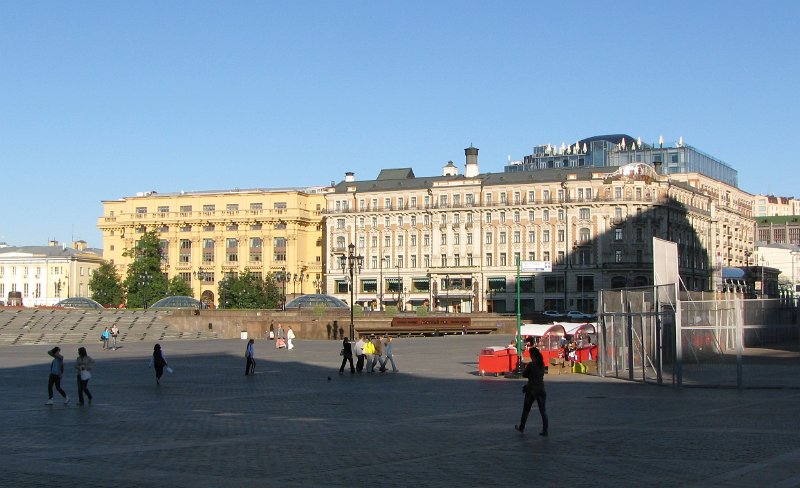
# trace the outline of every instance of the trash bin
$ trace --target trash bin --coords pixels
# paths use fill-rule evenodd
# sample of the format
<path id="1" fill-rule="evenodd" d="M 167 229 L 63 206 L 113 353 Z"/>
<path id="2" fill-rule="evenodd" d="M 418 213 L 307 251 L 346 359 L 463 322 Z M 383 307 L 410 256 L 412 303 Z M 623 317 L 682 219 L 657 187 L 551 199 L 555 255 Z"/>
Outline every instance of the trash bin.
<path id="1" fill-rule="evenodd" d="M 247 340 L 248 338 L 248 332 L 246 331 L 241 331 L 241 340 Z"/>
<path id="2" fill-rule="evenodd" d="M 517 358 L 517 354 L 515 349 L 509 348 L 502 346 L 489 346 L 481 350 L 479 354 L 479 360 L 478 371 L 481 376 L 493 373 L 497 376 L 512 371 L 516 368 Z"/>

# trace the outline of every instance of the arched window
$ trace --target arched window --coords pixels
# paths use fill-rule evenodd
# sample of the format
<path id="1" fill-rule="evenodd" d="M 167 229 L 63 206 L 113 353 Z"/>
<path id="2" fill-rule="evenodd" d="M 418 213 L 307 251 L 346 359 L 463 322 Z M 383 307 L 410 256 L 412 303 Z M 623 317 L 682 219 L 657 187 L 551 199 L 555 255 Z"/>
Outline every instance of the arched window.
<path id="1" fill-rule="evenodd" d="M 579 238 L 581 243 L 588 243 L 591 237 L 591 233 L 589 228 L 581 228 L 579 231 Z"/>
<path id="2" fill-rule="evenodd" d="M 611 288 L 614 289 L 625 288 L 626 284 L 626 278 L 623 276 L 616 276 L 611 279 Z"/>

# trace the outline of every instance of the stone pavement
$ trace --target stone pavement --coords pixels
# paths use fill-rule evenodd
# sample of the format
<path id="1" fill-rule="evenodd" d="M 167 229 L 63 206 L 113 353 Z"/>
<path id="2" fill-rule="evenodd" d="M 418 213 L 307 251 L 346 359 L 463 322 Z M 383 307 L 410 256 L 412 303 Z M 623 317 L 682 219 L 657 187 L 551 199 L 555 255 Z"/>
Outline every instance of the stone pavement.
<path id="1" fill-rule="evenodd" d="M 530 416 L 528 433 L 521 435 L 513 429 L 522 407 L 521 380 L 476 376 L 477 353 L 483 346 L 507 344 L 507 335 L 405 339 L 394 341 L 400 373 L 338 375 L 338 342 L 298 340 L 293 351 L 275 350 L 270 341 L 256 341 L 257 375 L 244 377 L 244 340 L 162 342 L 165 355 L 175 370 L 158 388 L 147 366 L 153 343 L 136 342 L 116 351 L 103 351 L 95 342 L 87 349 L 97 362 L 89 388 L 95 396 L 92 406 L 76 407 L 76 386 L 72 371 L 77 345 L 61 345 L 67 359 L 64 385 L 72 404 L 44 406 L 49 359 L 46 345 L 0 347 L 0 386 L 3 396 L 0 424 L 0 487 L 172 487 L 461 486 L 800 486 L 800 389 L 743 390 L 658 387 L 582 375 L 546 375 L 551 437 L 536 436 L 540 422 L 535 406 Z"/>

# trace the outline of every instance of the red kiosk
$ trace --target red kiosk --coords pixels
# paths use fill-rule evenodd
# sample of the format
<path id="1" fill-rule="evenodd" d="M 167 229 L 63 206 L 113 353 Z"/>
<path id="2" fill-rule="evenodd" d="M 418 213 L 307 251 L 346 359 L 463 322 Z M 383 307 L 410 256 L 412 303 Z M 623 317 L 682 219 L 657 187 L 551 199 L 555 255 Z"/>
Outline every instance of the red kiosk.
<path id="1" fill-rule="evenodd" d="M 518 355 L 516 349 L 503 346 L 490 346 L 482 349 L 479 354 L 478 361 L 478 373 L 482 376 L 488 373 L 493 373 L 497 376 L 512 371 L 516 368 Z"/>
<path id="2" fill-rule="evenodd" d="M 520 334 L 523 339 L 528 336 L 532 337 L 534 345 L 539 349 L 542 354 L 545 364 L 549 364 L 551 358 L 559 358 L 562 353 L 561 344 L 566 335 L 565 329 L 563 325 L 556 323 L 551 324 L 524 324 L 520 326 Z M 530 359 L 529 353 L 526 349 L 523 353 L 523 357 Z"/>
<path id="3" fill-rule="evenodd" d="M 574 323 L 564 323 L 567 340 L 573 340 L 576 344 L 577 362 L 583 362 L 589 360 L 597 360 L 597 345 L 591 343 L 591 339 L 590 334 L 596 334 L 596 327 L 594 323 L 584 323 L 580 324 Z"/>

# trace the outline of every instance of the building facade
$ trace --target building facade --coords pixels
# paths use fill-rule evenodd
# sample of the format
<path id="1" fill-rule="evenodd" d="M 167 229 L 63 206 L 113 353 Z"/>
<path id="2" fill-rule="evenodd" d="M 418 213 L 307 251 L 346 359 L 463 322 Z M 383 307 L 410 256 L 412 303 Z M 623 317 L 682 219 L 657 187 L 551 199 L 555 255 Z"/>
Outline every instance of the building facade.
<path id="1" fill-rule="evenodd" d="M 87 248 L 85 241 L 75 241 L 70 248 L 52 240 L 48 246 L 10 246 L 0 248 L 0 298 L 7 304 L 14 304 L 18 296 L 24 306 L 52 306 L 61 300 L 72 297 L 91 297 L 89 282 L 94 271 L 102 265 L 104 261 L 100 250 Z"/>
<path id="2" fill-rule="evenodd" d="M 186 192 L 163 194 L 152 192 L 103 202 L 103 215 L 97 223 L 103 234 L 104 256 L 117 266 L 119 272 L 124 278 L 130 259 L 122 254 L 134 246 L 137 239 L 147 230 L 156 230 L 162 239 L 163 267 L 169 278 L 178 276 L 190 285 L 196 298 L 207 304 L 217 304 L 218 282 L 224 278 L 248 271 L 264 278 L 270 272 L 280 278 L 285 294 L 289 296 L 315 292 L 322 288 L 324 258 L 322 233 L 323 187 L 297 189 L 266 189 Z"/>
<path id="3" fill-rule="evenodd" d="M 756 195 L 754 198 L 754 205 L 753 212 L 755 217 L 790 216 L 795 216 L 800 215 L 800 200 L 793 197 L 779 197 L 771 195 Z"/>
<path id="4" fill-rule="evenodd" d="M 738 172 L 727 164 L 695 148 L 684 143 L 682 138 L 673 145 L 664 145 L 663 137 L 658 144 L 646 144 L 625 134 L 615 134 L 591 137 L 581 140 L 570 146 L 563 144 L 559 147 L 548 144 L 534 147 L 534 153 L 524 157 L 523 161 L 511 163 L 505 167 L 505 172 L 530 171 L 559 168 L 602 167 L 617 167 L 637 163 L 643 163 L 654 167 L 660 165 L 660 173 L 667 175 L 686 173 L 699 173 L 734 187 L 738 186 Z"/>
<path id="5" fill-rule="evenodd" d="M 339 267 L 339 257 L 346 254 L 351 243 L 357 255 L 363 256 L 363 268 L 355 275 L 354 301 L 370 309 L 399 304 L 404 309 L 427 304 L 434 310 L 456 312 L 491 311 L 514 312 L 518 283 L 523 312 L 550 310 L 596 310 L 596 292 L 603 288 L 652 285 L 652 236 L 679 243 L 680 273 L 687 290 L 714 290 L 721 284 L 720 267 L 744 264 L 746 253 L 753 249 L 752 199 L 735 187 L 694 172 L 680 179 L 661 174 L 648 164 L 632 163 L 617 167 L 574 167 L 482 174 L 478 172 L 477 147 L 466 148 L 466 162 L 463 176 L 451 162 L 444 166 L 441 177 L 416 177 L 410 168 L 382 170 L 376 179 L 357 181 L 351 172 L 326 197 L 327 292 L 349 302 L 349 273 Z M 517 261 L 549 263 L 552 271 L 517 274 Z"/>

